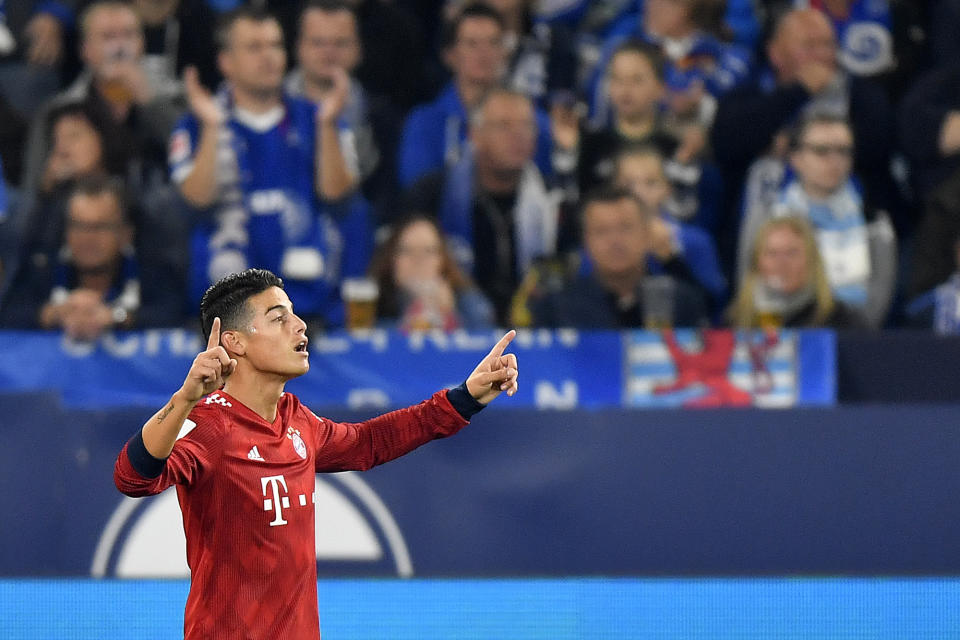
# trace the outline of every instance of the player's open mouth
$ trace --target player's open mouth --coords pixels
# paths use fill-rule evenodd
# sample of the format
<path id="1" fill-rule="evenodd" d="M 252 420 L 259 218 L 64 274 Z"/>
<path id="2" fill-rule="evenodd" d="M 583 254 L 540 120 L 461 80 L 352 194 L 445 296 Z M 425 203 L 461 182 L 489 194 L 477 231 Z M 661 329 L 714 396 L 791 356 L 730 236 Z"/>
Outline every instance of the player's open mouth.
<path id="1" fill-rule="evenodd" d="M 293 351 L 300 353 L 307 353 L 307 342 L 309 342 L 305 339 L 297 344 Z"/>

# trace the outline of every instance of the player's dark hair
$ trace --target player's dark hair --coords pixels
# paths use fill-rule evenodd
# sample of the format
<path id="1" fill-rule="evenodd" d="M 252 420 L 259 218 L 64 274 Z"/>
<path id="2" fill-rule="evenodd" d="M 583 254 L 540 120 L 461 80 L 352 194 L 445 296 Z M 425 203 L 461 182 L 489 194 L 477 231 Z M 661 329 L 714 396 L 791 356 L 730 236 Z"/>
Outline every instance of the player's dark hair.
<path id="1" fill-rule="evenodd" d="M 452 19 L 444 23 L 441 33 L 441 46 L 442 50 L 448 49 L 456 43 L 461 26 L 467 19 L 487 19 L 496 23 L 502 32 L 506 28 L 503 16 L 495 9 L 483 2 L 470 2 L 463 7 Z"/>
<path id="2" fill-rule="evenodd" d="M 231 274 L 221 279 L 206 290 L 200 302 L 201 325 L 204 341 L 209 338 L 214 319 L 219 316 L 221 320 L 221 331 L 241 329 L 249 320 L 252 310 L 247 303 L 248 299 L 272 287 L 284 288 L 282 280 L 271 272 L 264 269 L 250 268 L 238 273 Z"/>
<path id="3" fill-rule="evenodd" d="M 646 59 L 652 68 L 656 77 L 661 83 L 664 82 L 666 71 L 666 59 L 660 47 L 652 43 L 634 38 L 626 41 L 616 47 L 610 57 L 607 68 L 619 54 L 631 53 Z"/>
<path id="4" fill-rule="evenodd" d="M 247 20 L 258 23 L 273 21 L 280 24 L 277 18 L 270 12 L 252 5 L 242 5 L 237 8 L 226 12 L 220 15 L 217 20 L 214 32 L 214 39 L 217 51 L 224 51 L 230 47 L 230 34 L 235 23 L 241 20 Z"/>

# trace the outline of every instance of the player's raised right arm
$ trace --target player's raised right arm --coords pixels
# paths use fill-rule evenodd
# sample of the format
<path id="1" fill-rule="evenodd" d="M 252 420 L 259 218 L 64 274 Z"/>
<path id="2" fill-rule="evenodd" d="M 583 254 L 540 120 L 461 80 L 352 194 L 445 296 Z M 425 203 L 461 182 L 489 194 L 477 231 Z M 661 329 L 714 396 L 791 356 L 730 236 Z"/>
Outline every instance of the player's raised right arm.
<path id="1" fill-rule="evenodd" d="M 181 427 L 195 404 L 204 396 L 221 388 L 227 378 L 236 367 L 236 360 L 230 359 L 224 348 L 219 344 L 221 321 L 215 317 L 206 350 L 200 353 L 194 360 L 181 388 L 175 392 L 168 403 L 145 423 L 142 429 L 142 435 L 145 448 L 154 458 L 163 459 L 170 455 Z"/>
<path id="2" fill-rule="evenodd" d="M 205 425 L 204 437 L 185 440 L 179 456 L 171 455 L 184 424 L 199 399 L 223 386 L 225 380 L 235 369 L 236 361 L 229 359 L 224 349 L 219 346 L 220 320 L 215 318 L 206 350 L 196 357 L 181 388 L 173 395 L 165 407 L 152 416 L 130 440 L 120 453 L 115 464 L 114 479 L 119 490 L 126 495 L 137 497 L 156 494 L 175 483 L 190 483 L 216 455 L 215 450 L 218 446 L 215 433 L 209 430 L 209 424 Z M 201 430 L 192 430 L 194 434 Z"/>

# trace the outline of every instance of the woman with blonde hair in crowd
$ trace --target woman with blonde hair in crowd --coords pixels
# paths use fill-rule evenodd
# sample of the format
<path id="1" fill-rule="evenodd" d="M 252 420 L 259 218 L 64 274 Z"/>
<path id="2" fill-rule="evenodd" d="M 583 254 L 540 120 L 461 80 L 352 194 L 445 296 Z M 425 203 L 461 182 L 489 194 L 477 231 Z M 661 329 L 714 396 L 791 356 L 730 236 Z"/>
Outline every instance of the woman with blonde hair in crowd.
<path id="1" fill-rule="evenodd" d="M 803 217 L 787 216 L 768 220 L 758 231 L 754 242 L 749 265 L 742 278 L 735 298 L 729 310 L 730 324 L 735 328 L 808 328 L 817 327 L 842 328 L 862 328 L 866 326 L 865 321 L 857 312 L 833 297 L 811 225 Z"/>
<path id="2" fill-rule="evenodd" d="M 377 251 L 371 263 L 369 274 L 378 284 L 377 323 L 381 326 L 396 326 L 404 331 L 465 328 L 470 329 L 488 328 L 493 326 L 493 307 L 489 301 L 459 268 L 436 221 L 425 214 L 414 214 L 396 224 L 390 236 Z"/>

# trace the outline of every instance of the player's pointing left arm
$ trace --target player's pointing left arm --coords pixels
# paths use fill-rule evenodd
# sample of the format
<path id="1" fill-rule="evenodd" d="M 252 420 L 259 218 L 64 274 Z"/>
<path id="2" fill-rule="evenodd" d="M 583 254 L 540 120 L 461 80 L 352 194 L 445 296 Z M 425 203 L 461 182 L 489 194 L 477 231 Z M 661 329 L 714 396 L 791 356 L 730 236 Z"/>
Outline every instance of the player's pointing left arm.
<path id="1" fill-rule="evenodd" d="M 513 396 L 518 389 L 518 361 L 515 353 L 503 354 L 506 348 L 516 335 L 516 331 L 511 330 L 500 339 L 490 352 L 478 365 L 466 380 L 466 389 L 472 398 L 482 405 L 487 405 L 501 393 L 505 391 L 508 396 Z"/>
<path id="2" fill-rule="evenodd" d="M 518 361 L 514 354 L 503 353 L 517 333 L 511 329 L 479 363 L 463 384 L 455 388 L 438 392 L 422 403 L 385 414 L 361 423 L 338 423 L 319 417 L 319 447 L 314 461 L 317 472 L 352 470 L 364 470 L 396 458 L 434 439 L 452 435 L 465 426 L 472 417 L 503 392 L 512 397 L 518 389 Z"/>

